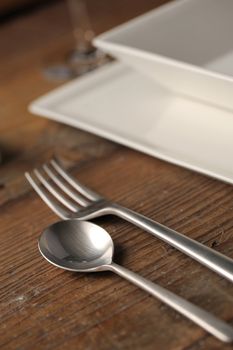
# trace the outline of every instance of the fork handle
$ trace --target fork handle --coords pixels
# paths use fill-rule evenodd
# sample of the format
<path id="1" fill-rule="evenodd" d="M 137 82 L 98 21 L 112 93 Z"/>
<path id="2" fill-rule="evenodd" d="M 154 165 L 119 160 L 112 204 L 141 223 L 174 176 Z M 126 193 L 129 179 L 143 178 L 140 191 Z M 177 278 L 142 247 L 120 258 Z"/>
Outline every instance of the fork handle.
<path id="1" fill-rule="evenodd" d="M 127 208 L 121 206 L 117 204 L 114 204 L 111 209 L 112 214 L 114 214 L 123 219 L 133 224 L 150 233 L 154 236 L 164 241 L 197 261 L 202 264 L 206 266 L 220 275 L 233 282 L 233 260 L 230 258 L 188 237 L 169 228 L 146 217 Z"/>
<path id="2" fill-rule="evenodd" d="M 126 279 L 135 285 L 142 289 L 146 291 L 153 296 L 157 298 L 197 324 L 220 340 L 226 342 L 231 342 L 233 339 L 233 328 L 225 322 L 219 319 L 213 315 L 179 296 L 156 284 L 131 271 L 112 262 L 110 265 L 107 265 L 107 269 L 113 272 Z"/>

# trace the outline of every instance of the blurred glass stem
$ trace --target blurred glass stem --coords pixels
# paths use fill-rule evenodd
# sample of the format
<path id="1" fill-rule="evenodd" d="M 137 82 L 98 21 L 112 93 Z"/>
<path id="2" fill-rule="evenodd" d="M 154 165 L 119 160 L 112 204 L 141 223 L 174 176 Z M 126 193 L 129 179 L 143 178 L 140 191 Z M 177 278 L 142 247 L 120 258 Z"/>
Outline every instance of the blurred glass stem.
<path id="1" fill-rule="evenodd" d="M 67 60 L 63 63 L 61 63 L 47 67 L 43 70 L 44 74 L 47 79 L 54 80 L 64 80 L 72 78 L 83 74 L 87 72 L 92 70 L 108 61 L 108 59 L 104 53 L 97 49 L 93 47 L 92 42 L 95 35 L 91 25 L 91 22 L 88 13 L 85 0 L 66 0 L 67 3 L 72 25 L 75 44 L 72 52 L 68 55 Z"/>
<path id="2" fill-rule="evenodd" d="M 73 32 L 75 41 L 76 49 L 77 50 L 81 53 L 87 53 L 91 51 L 93 51 L 92 40 L 94 37 L 94 32 L 91 26 L 90 20 L 89 18 L 87 9 L 86 4 L 83 0 L 67 0 L 68 5 L 71 19 L 71 21 L 73 28 Z"/>

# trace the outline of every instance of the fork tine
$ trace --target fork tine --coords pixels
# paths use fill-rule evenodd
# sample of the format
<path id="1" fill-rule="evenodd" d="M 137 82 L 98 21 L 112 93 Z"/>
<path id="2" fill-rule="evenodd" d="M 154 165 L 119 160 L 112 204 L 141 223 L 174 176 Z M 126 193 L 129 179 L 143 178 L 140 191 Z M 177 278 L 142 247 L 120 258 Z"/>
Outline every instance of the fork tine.
<path id="1" fill-rule="evenodd" d="M 85 199 L 76 192 L 72 191 L 68 186 L 64 184 L 54 172 L 45 164 L 43 167 L 44 170 L 47 174 L 54 182 L 60 188 L 75 201 L 79 204 L 86 207 L 87 206 L 91 203 L 89 201 Z"/>
<path id="2" fill-rule="evenodd" d="M 34 180 L 31 175 L 27 172 L 26 171 L 25 176 L 26 178 L 30 184 L 37 193 L 41 198 L 50 208 L 53 212 L 63 219 L 67 219 L 69 218 L 69 214 L 59 205 L 48 196 L 47 191 L 43 190 Z"/>
<path id="3" fill-rule="evenodd" d="M 66 207 L 72 211 L 76 213 L 79 209 L 74 203 L 67 198 L 64 197 L 53 185 L 48 182 L 40 172 L 36 169 L 34 169 L 34 173 L 39 180 L 46 189 L 59 201 Z"/>
<path id="4" fill-rule="evenodd" d="M 102 197 L 100 196 L 96 193 L 80 183 L 79 181 L 75 179 L 64 170 L 58 163 L 55 159 L 51 159 L 50 163 L 57 172 L 72 186 L 83 195 L 87 197 L 89 200 L 96 201 L 101 199 Z"/>

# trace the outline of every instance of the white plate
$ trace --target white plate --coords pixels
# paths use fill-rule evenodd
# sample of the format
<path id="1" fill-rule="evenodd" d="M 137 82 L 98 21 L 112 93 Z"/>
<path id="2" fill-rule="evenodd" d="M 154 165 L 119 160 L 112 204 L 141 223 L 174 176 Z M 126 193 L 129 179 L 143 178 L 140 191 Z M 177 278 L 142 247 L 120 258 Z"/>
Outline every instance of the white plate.
<path id="1" fill-rule="evenodd" d="M 229 109 L 233 110 L 233 43 L 232 39 L 233 27 L 233 0 L 181 0 L 170 2 L 163 6 L 128 22 L 108 32 L 101 35 L 94 40 L 95 45 L 116 57 L 121 61 L 145 74 L 167 88 L 176 92 Z"/>
<path id="2" fill-rule="evenodd" d="M 233 183 L 233 165 L 232 161 L 233 141 L 233 122 L 232 113 L 171 94 L 164 90 L 149 79 L 119 63 L 111 63 L 83 77 L 70 82 L 33 102 L 30 106 L 30 112 L 46 117 L 83 129 L 157 157 L 228 182 Z"/>

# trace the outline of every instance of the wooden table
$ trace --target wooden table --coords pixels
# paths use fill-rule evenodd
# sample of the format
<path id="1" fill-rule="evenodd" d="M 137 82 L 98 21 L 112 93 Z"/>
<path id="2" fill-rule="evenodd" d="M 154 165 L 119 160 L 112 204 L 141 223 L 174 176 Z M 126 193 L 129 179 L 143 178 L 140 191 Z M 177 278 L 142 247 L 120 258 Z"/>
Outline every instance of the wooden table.
<path id="1" fill-rule="evenodd" d="M 77 129 L 30 115 L 26 108 L 31 100 L 61 84 L 45 80 L 42 74 L 42 68 L 51 62 L 62 60 L 73 45 L 71 30 L 64 3 L 58 2 L 46 7 L 35 10 L 4 24 L 0 29 L 0 57 L 1 61 L 0 80 L 0 145 L 3 155 L 3 162 L 0 168 L 0 197 L 1 213 L 0 217 L 1 301 L 1 334 L 0 339 L 1 349 L 31 350 L 36 349 L 82 349 L 104 350 L 108 349 L 195 350 L 231 349 L 230 345 L 223 344 L 155 299 L 111 273 L 82 275 L 63 271 L 50 265 L 40 256 L 37 246 L 37 237 L 44 228 L 58 219 L 42 202 L 24 179 L 24 172 L 40 165 L 54 155 L 79 179 L 104 195 L 144 214 L 233 258 L 233 191 L 231 186 L 134 151 Z M 107 217 L 96 221 L 109 231 L 117 245 L 116 259 L 125 266 L 210 311 L 233 324 L 233 289 L 230 283 L 162 242 L 119 219 Z M 164 1 L 104 0 L 90 2 L 90 11 L 95 30 L 99 33 L 158 5 Z"/>

